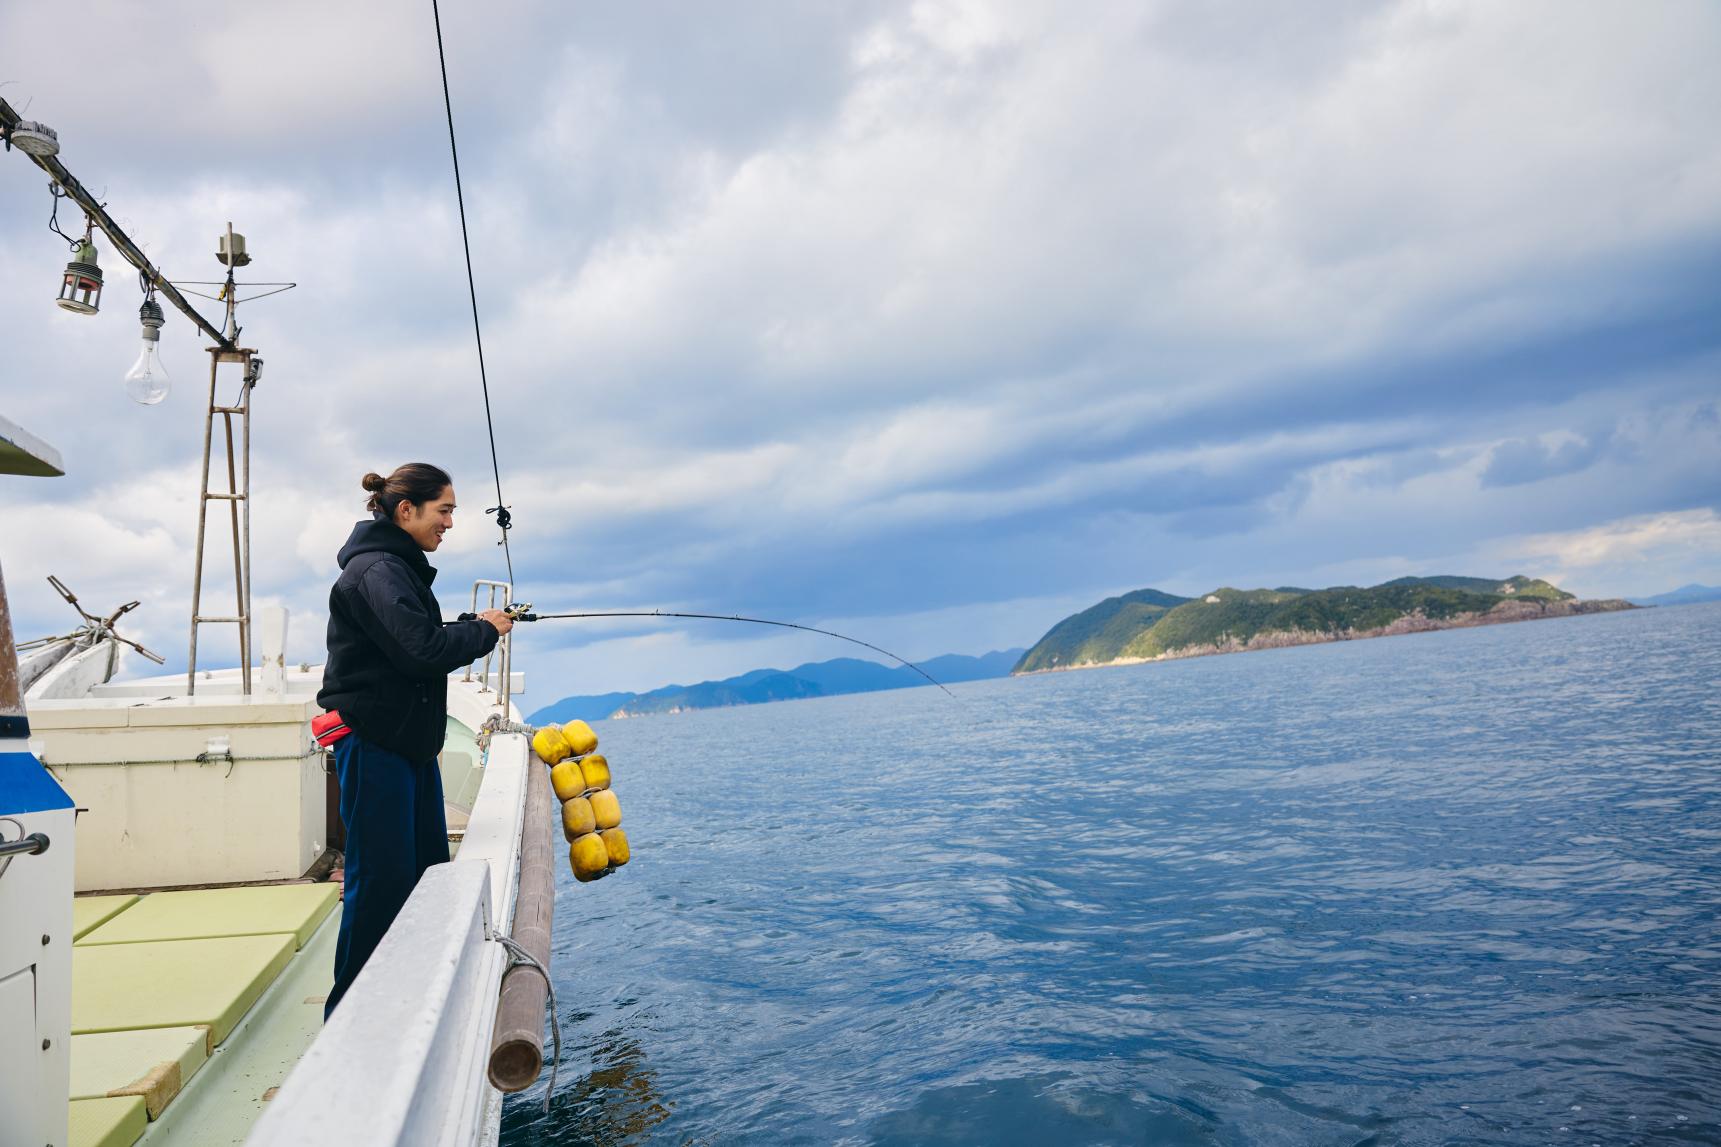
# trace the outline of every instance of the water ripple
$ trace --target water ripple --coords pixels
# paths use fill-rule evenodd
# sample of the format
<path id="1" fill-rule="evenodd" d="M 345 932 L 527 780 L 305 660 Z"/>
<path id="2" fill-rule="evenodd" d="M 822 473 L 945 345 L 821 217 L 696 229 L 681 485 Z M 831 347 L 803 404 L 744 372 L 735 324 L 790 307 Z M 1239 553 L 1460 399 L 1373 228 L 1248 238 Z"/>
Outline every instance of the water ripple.
<path id="1" fill-rule="evenodd" d="M 1695 606 L 959 686 L 960 704 L 929 689 L 699 713 L 601 726 L 634 845 L 635 863 L 605 883 L 560 889 L 554 959 L 568 1048 L 551 1114 L 539 1114 L 537 1089 L 507 1103 L 504 1143 L 1060 1143 L 1341 1144 L 1721 1142 L 1721 725 L 1721 606 Z"/>

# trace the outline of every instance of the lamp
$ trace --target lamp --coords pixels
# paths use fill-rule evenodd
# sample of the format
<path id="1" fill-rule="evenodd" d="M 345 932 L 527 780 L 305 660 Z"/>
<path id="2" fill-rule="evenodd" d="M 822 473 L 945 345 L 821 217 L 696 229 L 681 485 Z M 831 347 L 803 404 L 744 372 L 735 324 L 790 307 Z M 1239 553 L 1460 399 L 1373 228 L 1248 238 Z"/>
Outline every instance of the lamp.
<path id="1" fill-rule="evenodd" d="M 46 158 L 56 155 L 60 149 L 56 131 L 44 124 L 36 121 L 19 121 L 6 136 L 6 143 L 33 157 Z"/>
<path id="2" fill-rule="evenodd" d="M 103 284 L 103 276 L 97 261 L 97 251 L 88 233 L 85 238 L 74 246 L 72 259 L 68 264 L 64 273 L 57 301 L 58 306 L 70 312 L 88 315 L 97 313 Z"/>
<path id="3" fill-rule="evenodd" d="M 164 323 L 164 313 L 151 292 L 139 308 L 142 344 L 138 357 L 123 378 L 128 396 L 140 404 L 155 405 L 164 400 L 169 393 L 171 381 L 159 356 L 160 330 Z"/>

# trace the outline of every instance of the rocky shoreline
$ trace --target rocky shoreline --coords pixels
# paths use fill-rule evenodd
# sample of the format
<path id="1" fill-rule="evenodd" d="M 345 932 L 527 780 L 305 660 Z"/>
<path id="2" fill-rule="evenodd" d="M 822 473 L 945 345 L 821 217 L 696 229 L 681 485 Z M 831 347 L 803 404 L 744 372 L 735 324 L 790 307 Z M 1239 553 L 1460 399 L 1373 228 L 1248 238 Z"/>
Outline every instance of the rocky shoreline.
<path id="1" fill-rule="evenodd" d="M 1432 620 L 1419 612 L 1404 616 L 1385 626 L 1368 629 L 1323 632 L 1300 630 L 1277 631 L 1257 634 L 1246 640 L 1232 640 L 1188 646 L 1149 658 L 1132 657 L 1022 671 L 1011 675 L 1018 676 L 1053 673 L 1308 645 L 1357 640 L 1424 632 L 1629 610 L 1641 608 L 1623 599 L 1570 600 L 1554 601 L 1527 598 L 1502 601 L 1486 612 L 1459 614 L 1445 620 Z"/>

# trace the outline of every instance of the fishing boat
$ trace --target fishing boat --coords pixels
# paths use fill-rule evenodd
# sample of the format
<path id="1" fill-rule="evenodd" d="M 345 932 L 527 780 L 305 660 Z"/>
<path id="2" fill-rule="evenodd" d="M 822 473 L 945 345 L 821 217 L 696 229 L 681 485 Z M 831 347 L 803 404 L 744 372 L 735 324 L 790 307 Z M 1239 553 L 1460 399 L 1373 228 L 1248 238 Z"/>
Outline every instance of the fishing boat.
<path id="1" fill-rule="evenodd" d="M 495 1143 L 504 1091 L 528 1087 L 541 1070 L 553 804 L 513 699 L 525 689 L 506 638 L 490 656 L 450 678 L 448 729 L 439 761 L 449 814 L 451 860 L 428 871 L 327 1024 L 323 1018 L 340 918 L 340 823 L 330 754 L 311 736 L 322 667 L 287 663 L 287 611 L 251 608 L 249 418 L 263 359 L 238 343 L 234 271 L 249 260 L 230 224 L 217 245 L 227 270 L 224 326 L 205 322 L 57 160 L 57 136 L 0 101 L 5 141 L 53 176 L 55 196 L 74 199 L 90 221 L 63 283 L 60 303 L 96 310 L 102 285 L 91 237 L 98 228 L 143 277 L 145 357 L 157 293 L 192 317 L 212 342 L 188 671 L 170 676 L 120 677 L 124 658 L 150 654 L 118 632 L 127 608 L 91 615 L 56 581 L 83 621 L 75 632 L 28 643 L 18 658 L 0 580 L 0 920 L 0 1143 L 123 1146 L 134 1143 Z M 52 447 L 0 418 L 0 481 L 60 474 L 62 462 Z M 212 616 L 201 598 L 206 536 L 231 524 L 235 595 L 232 615 Z M 238 629 L 239 664 L 209 669 L 198 664 L 198 630 L 213 625 Z M 471 607 L 515 608 L 508 581 L 487 579 L 472 586 Z M 225 440 L 227 489 L 210 487 L 212 450 Z M 238 398 L 223 397 L 222 380 L 236 381 Z"/>
<path id="2" fill-rule="evenodd" d="M 407 1143 L 496 1141 L 502 1094 L 487 1078 L 502 977 L 512 958 L 495 938 L 510 931 L 516 897 L 531 758 L 514 709 L 521 676 L 484 663 L 450 679 L 448 735 L 439 761 L 449 808 L 452 861 L 428 873 L 326 1028 L 322 1021 L 340 915 L 339 883 L 331 882 L 331 762 L 309 734 L 322 667 L 284 664 L 285 611 L 262 612 L 262 656 L 250 694 L 239 668 L 200 672 L 194 694 L 182 675 L 112 679 L 125 648 L 117 635 L 44 647 L 22 665 L 24 723 L 14 720 L 0 799 L 0 835 L 9 847 L 42 831 L 49 847 L 13 855 L 0 878 L 0 915 L 35 943 L 0 967 L 0 1105 L 24 1116 L 22 1142 L 89 1144 L 350 1141 Z M 28 798 L 45 783 L 65 797 Z"/>

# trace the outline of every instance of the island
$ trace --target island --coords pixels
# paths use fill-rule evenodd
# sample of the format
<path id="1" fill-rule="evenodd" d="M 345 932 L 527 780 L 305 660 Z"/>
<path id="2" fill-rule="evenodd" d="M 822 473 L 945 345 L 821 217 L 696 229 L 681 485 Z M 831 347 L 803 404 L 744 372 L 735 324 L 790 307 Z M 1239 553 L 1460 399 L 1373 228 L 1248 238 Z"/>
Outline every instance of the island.
<path id="1" fill-rule="evenodd" d="M 1403 577 L 1372 587 L 1343 586 L 1317 590 L 1294 587 L 1242 590 L 1224 587 L 1192 599 L 1149 588 L 1110 598 L 1059 622 L 1022 656 L 1011 672 L 1028 674 L 1396 635 L 1416 632 L 1634 609 L 1635 605 L 1620 599 L 1582 600 L 1544 580 L 1517 575 L 1502 580 L 1459 576 Z"/>

